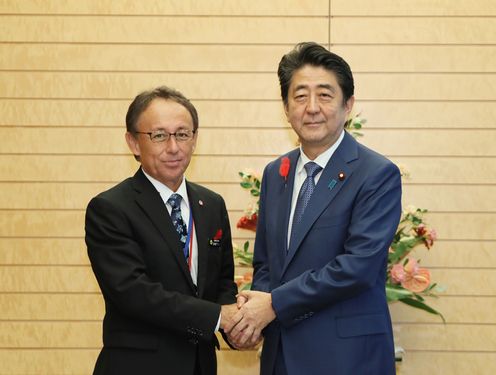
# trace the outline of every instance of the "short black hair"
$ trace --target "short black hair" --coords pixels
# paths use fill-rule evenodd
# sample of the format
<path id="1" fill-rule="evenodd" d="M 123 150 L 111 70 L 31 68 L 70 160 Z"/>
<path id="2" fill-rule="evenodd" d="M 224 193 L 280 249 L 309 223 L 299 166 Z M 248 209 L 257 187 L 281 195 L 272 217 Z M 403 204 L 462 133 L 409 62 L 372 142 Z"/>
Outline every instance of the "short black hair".
<path id="1" fill-rule="evenodd" d="M 140 116 L 148 107 L 153 100 L 157 98 L 161 98 L 167 100 L 171 100 L 183 106 L 187 109 L 191 116 L 193 124 L 193 129 L 195 132 L 198 128 L 199 124 L 198 114 L 196 109 L 192 103 L 180 92 L 172 88 L 165 86 L 161 86 L 151 90 L 144 91 L 137 95 L 129 107 L 126 116 L 126 127 L 128 132 L 133 133 L 137 132 L 137 123 Z"/>
<path id="2" fill-rule="evenodd" d="M 282 100 L 286 106 L 288 102 L 288 95 L 289 89 L 294 73 L 298 70 L 307 65 L 318 67 L 322 67 L 327 70 L 335 74 L 339 85 L 343 93 L 343 102 L 346 103 L 354 94 L 354 82 L 351 69 L 347 62 L 341 57 L 331 52 L 322 46 L 314 42 L 303 42 L 298 44 L 288 53 L 283 56 L 279 64 L 278 71 Z"/>

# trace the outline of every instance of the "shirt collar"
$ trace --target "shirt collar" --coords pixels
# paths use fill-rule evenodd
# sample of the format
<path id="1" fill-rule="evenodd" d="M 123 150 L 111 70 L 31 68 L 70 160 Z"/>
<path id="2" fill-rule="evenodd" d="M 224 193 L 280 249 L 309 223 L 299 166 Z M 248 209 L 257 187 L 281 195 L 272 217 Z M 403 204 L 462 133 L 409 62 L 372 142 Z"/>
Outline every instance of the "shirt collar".
<path id="1" fill-rule="evenodd" d="M 171 189 L 161 182 L 157 180 L 148 174 L 142 169 L 143 173 L 156 189 L 161 196 L 164 202 L 167 202 L 171 195 L 175 193 L 181 195 L 183 201 L 189 209 L 189 204 L 187 192 L 186 181 L 184 175 L 180 185 L 176 192 L 172 191 Z"/>
<path id="2" fill-rule="evenodd" d="M 344 129 L 335 143 L 325 151 L 318 156 L 314 160 L 310 160 L 307 155 L 303 151 L 301 144 L 300 147 L 300 157 L 298 161 L 296 169 L 296 173 L 302 173 L 303 170 L 306 163 L 312 161 L 319 165 L 323 169 L 324 169 L 335 151 L 338 148 L 344 137 Z"/>

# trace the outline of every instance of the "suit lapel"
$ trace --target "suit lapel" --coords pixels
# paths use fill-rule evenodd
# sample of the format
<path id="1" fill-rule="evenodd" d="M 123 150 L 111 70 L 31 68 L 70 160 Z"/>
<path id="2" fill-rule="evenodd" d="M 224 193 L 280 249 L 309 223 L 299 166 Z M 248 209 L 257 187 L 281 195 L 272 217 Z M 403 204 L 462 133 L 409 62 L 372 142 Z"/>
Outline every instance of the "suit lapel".
<path id="1" fill-rule="evenodd" d="M 299 149 L 297 149 L 290 152 L 287 156 L 290 161 L 290 170 L 286 180 L 282 176 L 278 175 L 281 180 L 281 190 L 279 203 L 277 207 L 277 218 L 282 218 L 279 222 L 282 227 L 276 233 L 280 234 L 277 240 L 277 248 L 282 250 L 278 251 L 277 258 L 279 265 L 278 269 L 282 271 L 284 265 L 287 252 L 288 236 L 288 228 L 291 209 L 292 194 L 294 185 L 294 180 L 297 162 L 300 154 Z"/>
<path id="2" fill-rule="evenodd" d="M 146 177 L 140 168 L 133 178 L 133 186 L 137 192 L 136 199 L 137 204 L 141 207 L 146 216 L 147 216 L 164 239 L 165 244 L 164 249 L 166 248 L 171 252 L 183 274 L 193 290 L 196 290 L 184 257 L 183 250 L 179 241 L 177 241 L 177 235 L 173 226 L 172 221 L 165 205 L 160 195 L 151 183 Z"/>
<path id="3" fill-rule="evenodd" d="M 357 158 L 357 145 L 355 140 L 346 132 L 344 139 L 327 164 L 322 173 L 300 223 L 295 234 L 294 239 L 290 245 L 285 261 L 283 272 L 285 271 L 293 258 L 306 235 L 323 211 L 327 209 L 330 204 L 352 175 L 353 167 L 348 163 Z M 344 179 L 339 177 L 342 172 Z"/>
<path id="4" fill-rule="evenodd" d="M 206 280 L 208 269 L 207 271 L 208 259 L 208 237 L 207 228 L 209 228 L 207 221 L 211 216 L 206 212 L 209 209 L 203 205 L 204 201 L 201 198 L 198 192 L 192 184 L 186 182 L 187 184 L 188 197 L 194 221 L 194 227 L 196 235 L 198 252 L 198 263 L 197 284 L 199 297 L 203 296 Z M 203 202 L 201 206 L 199 202 Z"/>

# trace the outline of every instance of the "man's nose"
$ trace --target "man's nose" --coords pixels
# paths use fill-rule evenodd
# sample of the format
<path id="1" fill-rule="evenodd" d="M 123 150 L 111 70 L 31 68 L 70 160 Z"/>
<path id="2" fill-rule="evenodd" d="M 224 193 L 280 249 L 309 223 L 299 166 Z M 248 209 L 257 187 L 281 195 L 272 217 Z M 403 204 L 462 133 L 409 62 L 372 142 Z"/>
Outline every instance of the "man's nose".
<path id="1" fill-rule="evenodd" d="M 166 142 L 166 151 L 170 153 L 174 153 L 178 151 L 179 147 L 178 148 L 178 143 L 175 137 L 175 135 L 170 135 Z"/>
<path id="2" fill-rule="evenodd" d="M 317 113 L 320 111 L 320 107 L 316 95 L 310 95 L 306 109 L 308 113 L 313 113 L 311 114 Z"/>

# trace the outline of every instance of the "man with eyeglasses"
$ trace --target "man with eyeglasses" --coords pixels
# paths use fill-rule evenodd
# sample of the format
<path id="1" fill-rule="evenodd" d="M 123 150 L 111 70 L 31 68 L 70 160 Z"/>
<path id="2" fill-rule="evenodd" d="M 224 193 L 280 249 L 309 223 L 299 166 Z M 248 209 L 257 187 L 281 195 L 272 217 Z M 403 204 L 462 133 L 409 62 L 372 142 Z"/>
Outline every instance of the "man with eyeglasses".
<path id="1" fill-rule="evenodd" d="M 94 374 L 110 375 L 143 374 L 216 375 L 216 362 L 215 347 L 219 347 L 215 332 L 219 330 L 229 332 L 234 324 L 233 317 L 237 310 L 231 235 L 227 211 L 222 197 L 206 188 L 185 180 L 184 174 L 190 162 L 198 138 L 198 116 L 195 107 L 178 91 L 164 86 L 139 94 L 130 105 L 126 117 L 126 142 L 141 166 L 136 174 L 92 199 L 86 211 L 86 242 L 91 265 L 104 297 L 106 310 L 103 322 L 103 346 L 95 366 Z"/>

